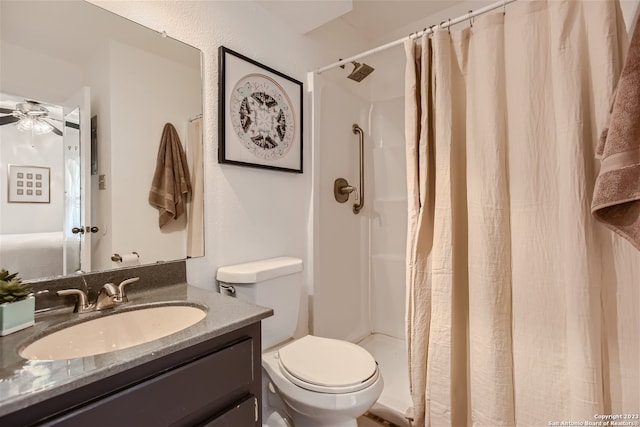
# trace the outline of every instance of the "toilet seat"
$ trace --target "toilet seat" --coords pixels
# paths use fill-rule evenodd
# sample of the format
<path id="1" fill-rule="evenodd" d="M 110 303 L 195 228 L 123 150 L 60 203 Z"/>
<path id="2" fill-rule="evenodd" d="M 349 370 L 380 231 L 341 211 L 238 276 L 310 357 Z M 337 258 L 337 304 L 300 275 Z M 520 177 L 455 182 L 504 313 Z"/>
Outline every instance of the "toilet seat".
<path id="1" fill-rule="evenodd" d="M 280 370 L 287 379 L 296 385 L 305 389 L 322 393 L 337 394 L 354 392 L 367 388 L 378 379 L 379 373 L 376 361 L 366 350 L 350 342 L 308 335 L 293 342 L 279 349 L 278 356 Z"/>

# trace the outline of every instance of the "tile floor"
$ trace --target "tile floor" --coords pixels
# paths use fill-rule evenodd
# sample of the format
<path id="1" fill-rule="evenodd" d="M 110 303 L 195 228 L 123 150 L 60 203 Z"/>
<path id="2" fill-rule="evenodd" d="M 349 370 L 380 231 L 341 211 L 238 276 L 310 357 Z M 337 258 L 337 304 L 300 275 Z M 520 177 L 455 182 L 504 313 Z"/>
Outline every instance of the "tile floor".
<path id="1" fill-rule="evenodd" d="M 357 419 L 358 427 L 400 427 L 388 421 L 383 420 L 380 418 L 370 414 L 365 414 Z"/>

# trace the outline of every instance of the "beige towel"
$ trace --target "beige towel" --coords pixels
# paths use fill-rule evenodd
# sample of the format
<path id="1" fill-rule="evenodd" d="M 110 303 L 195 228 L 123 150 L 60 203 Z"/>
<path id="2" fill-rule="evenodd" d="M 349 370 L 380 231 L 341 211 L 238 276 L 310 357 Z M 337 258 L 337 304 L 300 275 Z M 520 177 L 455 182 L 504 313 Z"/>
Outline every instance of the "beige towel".
<path id="1" fill-rule="evenodd" d="M 630 45 L 626 61 L 618 85 L 611 113 L 609 127 L 603 132 L 596 152 L 602 158 L 601 167 L 595 186 L 592 204 L 592 213 L 595 218 L 603 223 L 609 228 L 631 242 L 640 251 L 640 25 L 636 25 Z"/>
<path id="2" fill-rule="evenodd" d="M 167 123 L 164 127 L 160 143 L 155 171 L 149 196 L 149 203 L 159 210 L 159 228 L 163 227 L 172 220 L 179 218 L 184 213 L 185 207 L 183 196 L 191 193 L 190 175 L 185 153 L 176 130 L 172 124 Z"/>

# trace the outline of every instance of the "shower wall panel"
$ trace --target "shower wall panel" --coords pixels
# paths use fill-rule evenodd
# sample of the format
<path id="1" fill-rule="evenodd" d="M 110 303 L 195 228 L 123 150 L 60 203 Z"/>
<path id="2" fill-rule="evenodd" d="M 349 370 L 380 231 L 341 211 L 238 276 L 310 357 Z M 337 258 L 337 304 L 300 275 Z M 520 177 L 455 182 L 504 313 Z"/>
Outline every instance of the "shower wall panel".
<path id="1" fill-rule="evenodd" d="M 370 277 L 371 301 L 371 324 L 373 333 L 381 333 L 404 340 L 405 298 L 405 256 L 407 221 L 407 206 L 406 173 L 404 139 L 404 97 L 398 97 L 388 100 L 378 101 L 373 104 L 370 112 L 371 146 L 373 153 L 373 167 L 371 191 L 372 211 L 368 214 L 370 222 L 370 235 L 371 273 Z"/>
<path id="2" fill-rule="evenodd" d="M 369 319 L 369 290 L 368 281 L 369 263 L 368 209 L 367 205 L 359 215 L 353 215 L 352 206 L 356 201 L 353 192 L 346 203 L 338 203 L 333 196 L 334 179 L 341 177 L 347 179 L 351 185 L 358 186 L 358 137 L 352 133 L 352 124 L 358 123 L 365 128 L 369 104 L 336 84 L 326 84 L 321 89 L 318 111 L 315 117 L 320 127 L 315 132 L 318 160 L 317 182 L 314 186 L 319 193 L 315 237 L 318 241 L 315 261 L 312 303 L 313 311 L 312 332 L 316 335 L 353 341 L 358 340 L 369 334 L 371 329 Z"/>

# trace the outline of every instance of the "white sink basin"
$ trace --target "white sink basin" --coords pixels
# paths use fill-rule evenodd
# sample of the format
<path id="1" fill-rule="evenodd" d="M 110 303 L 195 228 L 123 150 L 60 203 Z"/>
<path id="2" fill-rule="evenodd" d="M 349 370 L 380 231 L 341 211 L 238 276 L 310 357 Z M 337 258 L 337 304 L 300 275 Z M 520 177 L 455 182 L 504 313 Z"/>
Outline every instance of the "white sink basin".
<path id="1" fill-rule="evenodd" d="M 140 308 L 128 311 L 123 311 L 75 324 L 44 336 L 33 342 L 20 351 L 20 355 L 25 359 L 38 360 L 55 360 L 68 359 L 89 356 L 123 349 L 155 340 L 177 332 L 195 324 L 206 316 L 206 309 L 188 305 L 166 305 Z"/>

